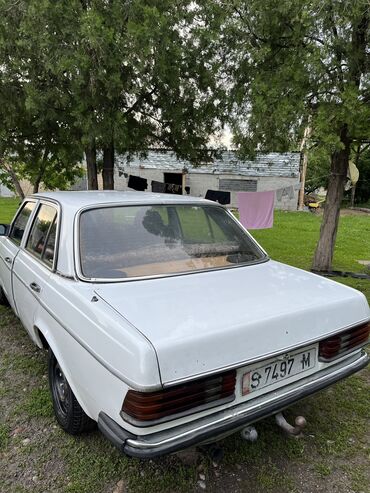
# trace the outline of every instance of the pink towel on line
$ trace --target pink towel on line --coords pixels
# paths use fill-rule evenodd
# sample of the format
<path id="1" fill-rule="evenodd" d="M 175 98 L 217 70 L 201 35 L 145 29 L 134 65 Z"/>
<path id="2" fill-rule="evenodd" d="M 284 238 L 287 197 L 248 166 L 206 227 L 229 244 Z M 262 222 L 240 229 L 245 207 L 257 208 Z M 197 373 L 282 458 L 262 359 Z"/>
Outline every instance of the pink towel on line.
<path id="1" fill-rule="evenodd" d="M 248 229 L 258 229 L 271 228 L 273 225 L 273 217 L 275 193 L 274 191 L 265 191 L 263 192 L 238 192 L 237 196 L 239 212 L 240 212 L 240 222 Z"/>

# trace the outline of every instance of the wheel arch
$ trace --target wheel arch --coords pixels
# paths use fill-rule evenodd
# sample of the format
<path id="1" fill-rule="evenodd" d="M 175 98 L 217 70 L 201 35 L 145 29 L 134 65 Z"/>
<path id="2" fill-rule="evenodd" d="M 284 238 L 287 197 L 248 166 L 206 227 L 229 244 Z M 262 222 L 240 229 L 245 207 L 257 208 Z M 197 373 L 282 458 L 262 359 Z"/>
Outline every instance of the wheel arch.
<path id="1" fill-rule="evenodd" d="M 88 408 L 79 390 L 71 373 L 61 352 L 58 347 L 58 345 L 50 330 L 42 324 L 39 323 L 33 327 L 34 331 L 35 338 L 37 346 L 41 349 L 52 351 L 60 366 L 78 402 L 86 414 L 91 418 L 92 418 L 91 414 L 89 413 Z"/>
<path id="2" fill-rule="evenodd" d="M 50 346 L 48 341 L 39 327 L 35 325 L 33 328 L 34 329 L 35 339 L 36 345 L 41 349 L 48 350 Z"/>

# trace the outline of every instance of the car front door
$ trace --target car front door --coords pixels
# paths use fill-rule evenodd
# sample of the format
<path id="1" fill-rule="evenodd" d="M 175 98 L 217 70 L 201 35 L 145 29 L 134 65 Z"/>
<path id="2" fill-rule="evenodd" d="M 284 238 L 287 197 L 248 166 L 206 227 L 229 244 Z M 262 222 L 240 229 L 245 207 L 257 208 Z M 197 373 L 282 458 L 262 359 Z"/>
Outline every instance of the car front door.
<path id="1" fill-rule="evenodd" d="M 44 297 L 45 286 L 54 267 L 54 253 L 58 220 L 58 211 L 56 205 L 42 201 L 39 205 L 32 222 L 27 238 L 15 259 L 13 267 L 13 288 L 14 298 L 17 309 L 18 315 L 29 334 L 34 340 L 34 323 L 35 315 L 40 303 L 45 302 Z"/>
<path id="2" fill-rule="evenodd" d="M 2 241 L 0 243 L 0 283 L 6 297 L 15 312 L 16 308 L 14 302 L 12 284 L 12 276 L 11 272 L 16 257 L 19 251 L 21 243 L 31 217 L 36 205 L 36 200 L 30 200 L 23 203 L 16 216 L 11 226 L 9 234 L 7 237 L 2 237 Z"/>

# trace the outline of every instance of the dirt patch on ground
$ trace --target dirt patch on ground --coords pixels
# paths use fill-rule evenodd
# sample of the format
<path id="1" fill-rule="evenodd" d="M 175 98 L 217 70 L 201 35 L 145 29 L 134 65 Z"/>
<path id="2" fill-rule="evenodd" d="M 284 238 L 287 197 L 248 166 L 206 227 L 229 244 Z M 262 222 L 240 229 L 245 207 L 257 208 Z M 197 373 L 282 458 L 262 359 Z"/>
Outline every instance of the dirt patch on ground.
<path id="1" fill-rule="evenodd" d="M 369 216 L 370 219 L 370 208 L 368 212 L 359 210 L 351 209 L 341 209 L 340 214 L 342 216 Z"/>

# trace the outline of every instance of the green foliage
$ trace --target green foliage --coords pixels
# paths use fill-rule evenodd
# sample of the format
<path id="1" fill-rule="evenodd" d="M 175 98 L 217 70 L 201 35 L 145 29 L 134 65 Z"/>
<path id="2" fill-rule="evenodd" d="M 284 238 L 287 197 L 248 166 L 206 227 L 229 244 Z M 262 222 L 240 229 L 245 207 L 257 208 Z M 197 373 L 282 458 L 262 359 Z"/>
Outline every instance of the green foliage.
<path id="1" fill-rule="evenodd" d="M 272 151 L 299 150 L 305 127 L 312 130 L 311 141 L 330 155 L 330 170 L 322 226 L 312 265 L 316 270 L 327 271 L 331 269 L 340 208 L 349 160 L 351 144 L 368 138 L 370 130 L 370 116 L 369 41 L 370 9 L 368 0 L 349 2 L 326 0 L 263 0 L 236 0 L 228 3 L 217 1 L 207 2 L 207 8 L 223 12 L 218 27 L 222 34 L 221 41 L 224 51 L 230 55 L 226 60 L 228 79 L 229 110 L 233 119 L 234 142 L 239 148 L 241 156 L 252 155 L 257 151 Z"/>
<path id="2" fill-rule="evenodd" d="M 327 186 L 330 173 L 330 154 L 323 146 L 313 146 L 308 153 L 308 160 L 309 164 L 307 170 L 307 176 L 305 188 L 306 192 L 312 192 L 321 187 L 327 188 Z M 370 197 L 370 147 L 363 145 L 364 151 L 357 156 L 355 150 L 351 154 L 351 159 L 357 165 L 359 172 L 359 180 L 356 185 L 355 204 L 364 204 L 369 201 Z M 345 199 L 349 201 L 351 194 L 351 189 L 345 193 Z"/>
<path id="3" fill-rule="evenodd" d="M 72 164 L 82 149 L 94 142 L 99 150 L 113 142 L 120 152 L 144 153 L 149 146 L 165 146 L 173 148 L 179 156 L 195 161 L 201 159 L 209 137 L 217 125 L 216 116 L 220 116 L 221 86 L 216 83 L 214 72 L 219 67 L 210 63 L 215 57 L 215 49 L 207 40 L 209 35 L 203 18 L 195 20 L 191 9 L 192 1 L 182 0 L 175 3 L 161 0 L 123 2 L 119 0 L 76 0 L 55 2 L 50 0 L 18 2 L 11 8 L 8 0 L 0 0 L 0 11 L 4 12 L 9 27 L 3 34 L 2 42 L 13 55 L 6 65 L 9 80 L 18 84 L 23 96 L 23 102 L 17 112 L 27 112 L 36 133 L 52 131 L 52 142 L 61 145 Z M 30 166 L 31 158 L 25 162 Z"/>
<path id="4" fill-rule="evenodd" d="M 26 17 L 33 12 L 32 3 L 23 1 L 12 3 L 6 0 L 0 0 L 0 11 L 2 18 L 0 25 L 0 57 L 2 61 L 2 76 L 0 80 L 0 116 L 2 123 L 0 134 L 0 181 L 14 189 L 14 178 L 9 175 L 9 166 L 13 169 L 18 180 L 26 178 L 32 182 L 36 191 L 42 182 L 46 188 L 65 188 L 80 175 L 79 162 L 82 156 L 82 149 L 72 129 L 70 120 L 62 117 L 61 99 L 66 98 L 58 90 L 55 79 L 47 67 L 51 63 L 44 58 L 45 50 L 34 41 L 40 36 L 41 25 L 37 23 L 31 26 Z M 50 2 L 39 2 L 40 6 Z"/>
<path id="5" fill-rule="evenodd" d="M 360 0 L 351 3 L 316 0 L 280 1 L 267 0 L 263 2 L 239 0 L 231 3 L 223 24 L 225 39 L 233 54 L 228 66 L 233 83 L 230 92 L 234 117 L 235 141 L 240 147 L 242 153 L 253 153 L 256 149 L 280 151 L 297 148 L 303 129 L 309 121 L 313 131 L 311 139 L 330 154 L 341 148 L 340 130 L 346 123 L 351 141 L 361 139 L 369 135 L 370 127 L 370 108 L 368 102 L 370 91 L 366 53 L 369 47 L 369 6 L 367 0 Z"/>
<path id="6" fill-rule="evenodd" d="M 357 166 L 359 170 L 359 180 L 356 186 L 355 200 L 355 204 L 364 204 L 370 200 L 370 147 L 360 155 L 358 161 Z"/>
<path id="7" fill-rule="evenodd" d="M 313 146 L 308 152 L 308 163 L 306 179 L 305 186 L 305 191 L 308 193 L 312 192 L 321 187 L 327 188 L 330 171 L 330 153 L 325 147 L 321 146 Z"/>

